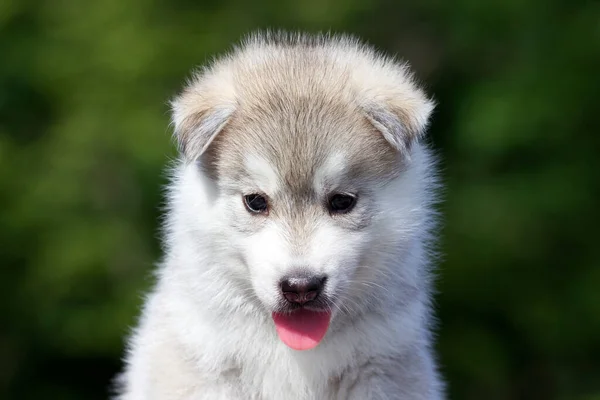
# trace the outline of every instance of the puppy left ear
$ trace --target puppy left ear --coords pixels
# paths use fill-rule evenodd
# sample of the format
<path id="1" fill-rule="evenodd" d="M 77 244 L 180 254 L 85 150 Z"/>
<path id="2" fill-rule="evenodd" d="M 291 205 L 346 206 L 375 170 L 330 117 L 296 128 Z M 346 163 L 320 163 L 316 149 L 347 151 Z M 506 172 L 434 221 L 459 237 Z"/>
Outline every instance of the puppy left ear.
<path id="1" fill-rule="evenodd" d="M 421 99 L 394 99 L 381 103 L 371 103 L 364 106 L 365 115 L 368 120 L 382 135 L 394 149 L 408 156 L 412 145 L 422 137 L 426 130 L 428 125 L 430 116 L 435 106 L 434 101 L 423 98 Z"/>
<path id="2" fill-rule="evenodd" d="M 360 69 L 354 74 L 354 78 L 356 94 L 367 120 L 377 129 L 393 148 L 409 157 L 411 146 L 422 137 L 427 128 L 430 116 L 435 106 L 435 102 L 427 97 L 424 91 L 420 88 L 409 69 L 408 64 L 399 64 L 391 59 L 376 58 L 375 71 L 366 73 Z"/>
<path id="3" fill-rule="evenodd" d="M 427 99 L 418 89 L 415 96 L 399 95 L 396 97 L 381 101 L 375 102 L 371 101 L 364 105 L 363 108 L 367 119 L 383 136 L 393 148 L 409 157 L 411 146 L 422 137 L 426 130 L 428 125 L 430 116 L 435 106 L 434 101 Z"/>

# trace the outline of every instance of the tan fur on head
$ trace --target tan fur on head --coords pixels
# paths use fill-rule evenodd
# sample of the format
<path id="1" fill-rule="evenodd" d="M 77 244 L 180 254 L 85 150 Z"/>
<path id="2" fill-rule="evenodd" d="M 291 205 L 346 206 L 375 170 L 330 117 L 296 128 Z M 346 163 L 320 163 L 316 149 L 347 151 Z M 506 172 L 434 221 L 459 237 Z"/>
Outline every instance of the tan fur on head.
<path id="1" fill-rule="evenodd" d="M 254 109 L 260 113 L 272 107 L 286 108 L 285 100 L 320 99 L 328 104 L 334 103 L 350 107 L 358 107 L 364 118 L 373 125 L 393 148 L 409 157 L 410 144 L 418 139 L 426 127 L 434 105 L 417 85 L 405 65 L 380 55 L 354 38 L 346 36 L 300 35 L 281 33 L 253 34 L 229 55 L 217 60 L 210 66 L 194 76 L 187 88 L 172 103 L 175 132 L 181 150 L 188 160 L 194 160 L 205 152 L 213 140 L 223 129 L 239 109 Z M 263 104 L 267 98 L 274 104 Z"/>

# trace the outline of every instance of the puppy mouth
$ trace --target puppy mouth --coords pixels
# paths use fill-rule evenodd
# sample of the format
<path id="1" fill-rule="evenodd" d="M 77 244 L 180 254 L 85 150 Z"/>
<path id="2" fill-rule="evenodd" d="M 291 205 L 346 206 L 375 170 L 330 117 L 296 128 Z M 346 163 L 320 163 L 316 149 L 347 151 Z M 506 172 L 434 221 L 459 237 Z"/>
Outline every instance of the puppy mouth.
<path id="1" fill-rule="evenodd" d="M 275 325 L 276 331 L 281 341 L 289 347 L 295 350 L 309 350 L 318 346 L 325 336 L 329 327 L 331 319 L 331 312 L 329 308 L 300 307 L 295 309 L 282 312 L 273 312 L 272 317 Z"/>
<path id="2" fill-rule="evenodd" d="M 295 350 L 309 350 L 318 346 L 324 338 L 328 330 L 332 316 L 332 305 L 326 296 L 322 295 L 315 299 L 302 304 L 292 303 L 288 301 L 282 302 L 276 310 L 272 312 L 272 316 L 276 331 L 280 340 L 289 347 Z"/>
<path id="3" fill-rule="evenodd" d="M 276 331 L 280 340 L 289 347 L 295 350 L 309 350 L 318 346 L 325 336 L 328 330 L 332 316 L 330 298 L 327 294 L 326 289 L 328 279 L 327 275 L 320 275 L 303 270 L 297 270 L 285 276 L 278 282 L 279 300 L 278 308 L 272 312 L 272 316 Z"/>

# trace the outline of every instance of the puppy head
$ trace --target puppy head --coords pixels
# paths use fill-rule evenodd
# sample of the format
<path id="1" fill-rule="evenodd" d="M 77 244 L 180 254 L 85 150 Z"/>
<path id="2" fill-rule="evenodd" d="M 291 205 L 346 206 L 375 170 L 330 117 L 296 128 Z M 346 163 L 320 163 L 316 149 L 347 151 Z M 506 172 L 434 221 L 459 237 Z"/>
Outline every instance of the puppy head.
<path id="1" fill-rule="evenodd" d="M 420 231 L 425 218 L 427 165 L 426 155 L 418 141 L 425 129 L 433 105 L 412 81 L 405 67 L 378 56 L 371 50 L 348 38 L 282 37 L 253 38 L 252 40 L 199 74 L 173 103 L 173 117 L 177 140 L 187 164 L 183 185 L 191 193 L 201 194 L 187 199 L 185 219 L 190 231 L 200 231 L 210 237 L 221 268 L 229 274 L 249 283 L 256 298 L 270 311 L 293 309 L 299 307 L 349 310 L 369 304 L 389 276 Z"/>

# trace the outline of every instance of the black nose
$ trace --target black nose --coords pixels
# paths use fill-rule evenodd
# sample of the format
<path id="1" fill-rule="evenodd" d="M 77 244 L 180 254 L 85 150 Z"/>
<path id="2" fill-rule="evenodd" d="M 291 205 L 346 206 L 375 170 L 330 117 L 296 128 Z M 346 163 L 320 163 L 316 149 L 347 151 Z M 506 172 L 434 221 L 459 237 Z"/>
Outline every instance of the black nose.
<path id="1" fill-rule="evenodd" d="M 326 277 L 318 276 L 288 276 L 283 279 L 280 284 L 281 290 L 283 295 L 289 303 L 303 304 L 309 301 L 315 300 L 321 292 L 327 279 Z"/>

